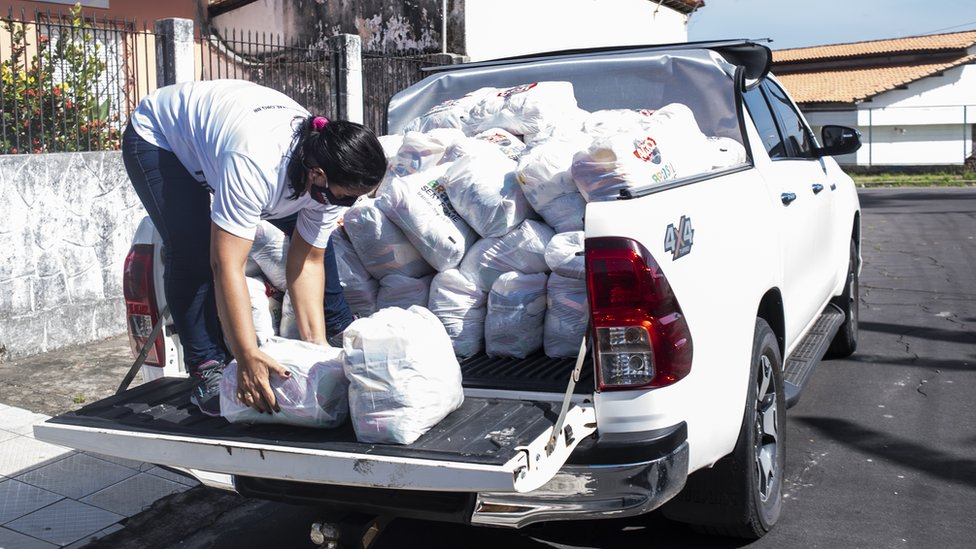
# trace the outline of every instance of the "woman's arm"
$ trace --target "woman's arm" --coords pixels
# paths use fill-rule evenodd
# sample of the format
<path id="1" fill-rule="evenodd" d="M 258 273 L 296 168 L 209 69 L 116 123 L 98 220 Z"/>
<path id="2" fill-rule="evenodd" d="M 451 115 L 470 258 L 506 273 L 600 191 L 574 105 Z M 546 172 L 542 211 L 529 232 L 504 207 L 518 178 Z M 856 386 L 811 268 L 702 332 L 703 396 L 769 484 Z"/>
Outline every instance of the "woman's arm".
<path id="1" fill-rule="evenodd" d="M 211 223 L 211 265 L 214 276 L 217 308 L 223 330 L 237 362 L 238 390 L 237 399 L 261 412 L 279 411 L 276 400 L 269 383 L 270 372 L 287 377 L 290 373 L 258 348 L 251 310 L 250 298 L 245 281 L 244 266 L 253 242 L 230 233 Z"/>
<path id="2" fill-rule="evenodd" d="M 312 246 L 295 230 L 292 235 L 289 246 L 286 271 L 289 295 L 294 308 L 297 325 L 301 338 L 306 341 L 323 345 L 327 345 L 323 303 L 325 286 L 324 258 L 325 250 Z"/>

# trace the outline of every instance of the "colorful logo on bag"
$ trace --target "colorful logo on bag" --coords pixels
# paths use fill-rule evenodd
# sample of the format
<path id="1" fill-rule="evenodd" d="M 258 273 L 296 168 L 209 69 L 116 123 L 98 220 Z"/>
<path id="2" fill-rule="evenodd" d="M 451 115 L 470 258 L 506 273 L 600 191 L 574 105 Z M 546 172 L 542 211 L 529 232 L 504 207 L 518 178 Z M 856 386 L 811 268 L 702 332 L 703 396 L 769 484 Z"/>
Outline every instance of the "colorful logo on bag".
<path id="1" fill-rule="evenodd" d="M 639 159 L 645 162 L 652 162 L 655 164 L 660 164 L 662 159 L 660 152 L 654 139 L 648 136 L 643 140 L 639 140 L 635 141 L 635 146 L 634 155 Z"/>
<path id="2" fill-rule="evenodd" d="M 440 212 L 453 222 L 455 223 L 461 219 L 448 198 L 445 187 L 435 179 L 421 187 L 420 192 L 421 196 L 426 197 L 429 204 L 436 210 Z"/>
<path id="3" fill-rule="evenodd" d="M 513 95 L 527 91 L 532 89 L 538 85 L 538 83 L 533 83 L 531 84 L 526 84 L 509 88 L 498 93 L 498 97 L 509 97 Z"/>
<path id="4" fill-rule="evenodd" d="M 512 143 L 510 139 L 506 136 L 502 134 L 498 133 L 493 134 L 482 137 L 482 139 L 490 143 L 492 143 L 502 147 L 510 146 Z"/>

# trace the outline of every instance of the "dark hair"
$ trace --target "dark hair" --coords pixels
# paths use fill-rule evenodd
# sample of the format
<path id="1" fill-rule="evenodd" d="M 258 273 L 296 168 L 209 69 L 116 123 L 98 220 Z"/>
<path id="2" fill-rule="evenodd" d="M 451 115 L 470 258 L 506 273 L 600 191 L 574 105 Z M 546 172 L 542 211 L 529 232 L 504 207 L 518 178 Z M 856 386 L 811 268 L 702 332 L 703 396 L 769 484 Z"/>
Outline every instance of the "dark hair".
<path id="1" fill-rule="evenodd" d="M 295 143 L 287 168 L 287 173 L 292 192 L 289 198 L 296 199 L 306 193 L 306 165 L 314 165 L 322 168 L 330 184 L 366 193 L 372 190 L 382 181 L 387 169 L 386 157 L 379 141 L 373 132 L 361 124 L 342 120 L 331 120 L 318 130 L 313 127 L 313 115 L 303 119 L 299 118 L 295 134 Z"/>

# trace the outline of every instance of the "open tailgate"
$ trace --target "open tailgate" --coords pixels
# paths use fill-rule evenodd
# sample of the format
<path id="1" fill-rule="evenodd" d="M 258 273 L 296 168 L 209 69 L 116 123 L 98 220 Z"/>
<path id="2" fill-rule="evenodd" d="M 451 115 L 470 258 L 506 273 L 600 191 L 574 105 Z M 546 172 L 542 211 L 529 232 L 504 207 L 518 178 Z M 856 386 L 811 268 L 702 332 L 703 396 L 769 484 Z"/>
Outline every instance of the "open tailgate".
<path id="1" fill-rule="evenodd" d="M 232 424 L 223 419 L 204 416 L 188 401 L 189 381 L 183 378 L 161 378 L 35 426 L 35 438 L 73 448 L 157 464 L 229 474 L 327 484 L 421 490 L 480 492 L 528 492 L 541 486 L 553 477 L 579 442 L 595 431 L 595 415 L 591 404 L 572 405 L 554 450 L 548 454 L 545 448 L 560 410 L 561 402 L 466 397 L 462 406 L 409 446 L 359 443 L 349 422 L 335 429 L 314 429 L 288 426 Z"/>

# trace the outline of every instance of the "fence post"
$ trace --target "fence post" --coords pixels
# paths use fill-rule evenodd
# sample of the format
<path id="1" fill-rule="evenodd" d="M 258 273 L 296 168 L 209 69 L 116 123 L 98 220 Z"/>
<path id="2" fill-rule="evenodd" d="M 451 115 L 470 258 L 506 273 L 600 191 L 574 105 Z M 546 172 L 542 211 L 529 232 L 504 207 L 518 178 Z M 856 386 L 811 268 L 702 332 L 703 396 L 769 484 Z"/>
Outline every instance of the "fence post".
<path id="1" fill-rule="evenodd" d="M 194 80 L 194 39 L 193 21 L 189 19 L 177 18 L 167 18 L 154 21 L 154 31 L 156 35 L 156 70 L 158 87 Z"/>
<path id="2" fill-rule="evenodd" d="M 364 123 L 364 100 L 361 39 L 358 35 L 341 34 L 328 39 L 333 58 L 334 74 L 332 85 L 333 104 L 335 105 L 335 117 L 359 123 Z"/>
<path id="3" fill-rule="evenodd" d="M 451 53 L 431 54 L 428 59 L 432 62 L 441 65 L 450 65 L 466 63 L 470 60 L 469 56 Z"/>

